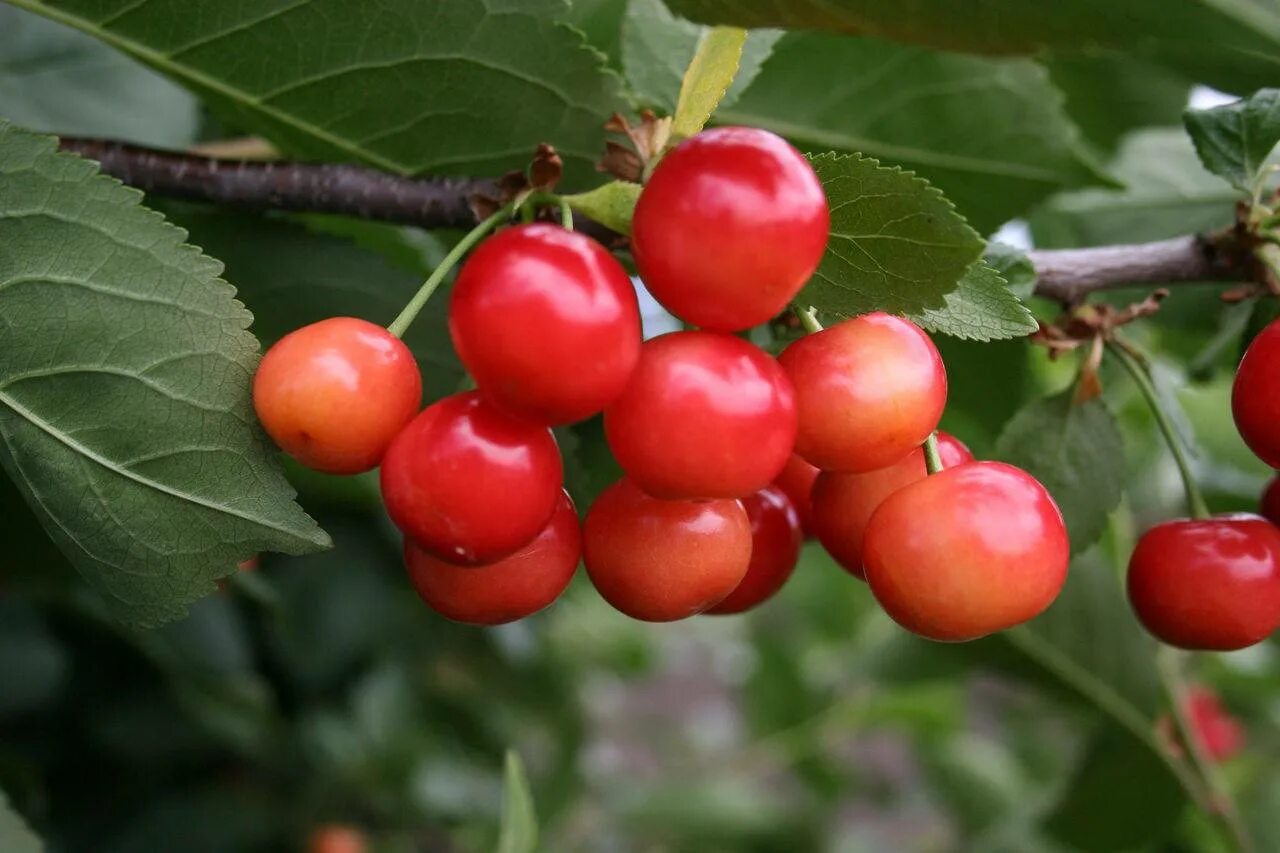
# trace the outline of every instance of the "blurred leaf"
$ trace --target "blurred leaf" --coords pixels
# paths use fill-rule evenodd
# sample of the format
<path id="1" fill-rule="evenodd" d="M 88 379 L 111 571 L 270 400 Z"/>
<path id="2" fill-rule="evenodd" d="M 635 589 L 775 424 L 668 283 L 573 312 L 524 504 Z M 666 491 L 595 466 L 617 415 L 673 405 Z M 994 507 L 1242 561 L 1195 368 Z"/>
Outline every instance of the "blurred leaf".
<path id="1" fill-rule="evenodd" d="M 1022 250 L 1008 244 L 996 241 L 988 243 L 984 253 L 984 262 L 998 272 L 1005 280 L 1012 291 L 1021 299 L 1027 299 L 1032 295 L 1037 278 L 1035 268 L 1029 257 Z"/>
<path id="2" fill-rule="evenodd" d="M 658 0 L 631 0 L 622 23 L 621 53 L 624 70 L 634 96 L 638 103 L 669 114 L 673 113 L 684 75 L 707 28 L 676 17 Z M 754 30 L 747 35 L 732 83 L 719 101 L 720 108 L 730 106 L 755 77 L 782 33 L 770 30 Z"/>
<path id="3" fill-rule="evenodd" d="M 267 137 L 286 153 L 310 159 L 358 160 L 391 171 L 494 175 L 525 167 L 539 141 L 553 144 L 566 161 L 568 184 L 592 182 L 601 140 L 601 126 L 610 114 L 625 107 L 619 77 L 603 67 L 602 57 L 576 31 L 555 21 L 570 9 L 563 0 L 391 0 L 372 10 L 341 0 L 306 0 L 264 12 L 255 5 L 229 6 L 219 0 L 200 0 L 177 7 L 118 0 L 89 4 L 76 0 L 16 0 L 15 4 L 68 24 L 137 58 L 196 92 L 230 124 Z"/>
<path id="4" fill-rule="evenodd" d="M 1061 842 L 1074 849 L 1107 853 L 1140 849 L 1167 839 L 1174 831 L 1187 801 L 1186 793 L 1164 763 L 1153 752 L 1113 725 L 1104 728 L 1090 743 L 1061 800 L 1046 820 L 1046 829 Z"/>
<path id="5" fill-rule="evenodd" d="M 1149 129 L 1136 132 L 1125 139 L 1109 169 L 1129 187 L 1124 191 L 1086 190 L 1059 194 L 1040 207 L 1029 219 L 1037 248 L 1089 246 L 1155 240 L 1223 227 L 1231 223 L 1238 193 L 1221 180 L 1203 170 L 1184 131 L 1172 129 Z"/>
<path id="6" fill-rule="evenodd" d="M 1131 51 L 1136 46 L 1223 89 L 1256 88 L 1274 79 L 1280 50 L 1280 11 L 1267 2 L 1185 2 L 1172 5 L 1161 0 L 1128 0 L 1123 5 L 1106 0 L 1076 0 L 1047 6 L 1012 0 L 974 0 L 960 4 L 947 0 L 926 0 L 905 6 L 888 0 L 796 0 L 786 3 L 744 3 L 737 0 L 666 0 L 673 11 L 704 23 L 722 23 L 748 27 L 806 28 L 875 36 L 945 49 L 997 54 L 1036 54 L 1047 48 L 1064 51 L 1105 45 Z"/>
<path id="7" fill-rule="evenodd" d="M 532 853 L 536 850 L 538 834 L 537 821 L 528 781 L 519 755 L 513 750 L 508 750 L 505 757 L 502 816 L 499 839 L 497 845 L 497 853 Z"/>
<path id="8" fill-rule="evenodd" d="M 1172 125 L 1185 108 L 1192 81 L 1185 75 L 1136 55 L 1117 52 L 1086 52 L 1078 54 L 1055 55 L 1046 62 L 1052 82 L 1066 95 L 1066 110 L 1087 140 L 1104 152 L 1112 152 L 1125 134 L 1140 127 Z"/>
<path id="9" fill-rule="evenodd" d="M 0 849 L 10 853 L 42 853 L 45 848 L 39 838 L 29 829 L 21 818 L 8 803 L 3 791 L 0 791 Z"/>
<path id="10" fill-rule="evenodd" d="M 1230 182 L 1245 193 L 1251 193 L 1264 165 L 1280 139 L 1280 89 L 1262 89 L 1246 98 L 1227 104 L 1206 109 L 1188 109 L 1182 117 L 1200 159 L 1206 169 Z"/>
<path id="11" fill-rule="evenodd" d="M 1031 402 L 1008 423 L 997 444 L 996 456 L 1027 471 L 1047 488 L 1062 512 L 1070 538 L 1073 553 L 1078 553 L 1096 541 L 1103 532 L 1109 515 L 1118 505 L 1123 492 L 1125 465 L 1123 440 L 1114 417 L 1099 398 L 1080 404 L 1073 403 L 1073 391 L 1069 389 L 1061 394 Z"/>
<path id="12" fill-rule="evenodd" d="M 810 159 L 823 184 L 832 213 L 830 238 L 820 267 L 795 300 L 798 305 L 812 305 L 825 315 L 843 318 L 874 310 L 898 313 L 940 306 L 944 295 L 954 290 L 962 274 L 981 254 L 983 243 L 940 191 L 910 172 L 881 166 L 877 160 L 852 155 L 822 154 Z"/>
<path id="13" fill-rule="evenodd" d="M 1076 132 L 1062 108 L 1062 96 L 1053 88 L 1043 67 L 1027 60 L 990 60 L 913 48 L 872 39 L 810 34 L 787 34 L 777 44 L 757 79 L 733 106 L 717 114 L 720 122 L 764 127 L 784 135 L 805 150 L 855 152 L 914 170 L 941 189 L 980 232 L 987 233 L 1058 189 L 1105 182 L 1085 156 Z"/>
<path id="14" fill-rule="evenodd" d="M 790 815 L 774 793 L 756 790 L 747 778 L 731 775 L 726 778 L 705 781 L 681 779 L 642 788 L 625 811 L 623 820 L 639 838 L 662 842 L 675 849 L 721 850 L 750 849 L 814 849 L 817 845 L 804 843 L 805 828 L 801 817 Z"/>
<path id="15" fill-rule="evenodd" d="M 1018 296 L 1014 294 L 1001 274 L 983 260 L 978 260 L 964 272 L 955 290 L 945 295 L 945 305 L 940 309 L 926 309 L 908 314 L 910 318 L 928 331 L 968 340 L 985 341 L 1022 337 L 1037 331 L 1038 324 Z"/>
<path id="16" fill-rule="evenodd" d="M 166 147 L 183 147 L 194 141 L 199 121 L 198 103 L 191 95 L 164 78 L 89 36 L 9 5 L 0 6 L 0 115 L 30 129 L 66 135 L 98 136 Z"/>
<path id="17" fill-rule="evenodd" d="M 284 815 L 278 804 L 265 800 L 252 791 L 210 786 L 205 788 L 173 790 L 145 803 L 140 813 L 130 816 L 125 830 L 104 843 L 100 840 L 95 846 L 96 853 L 152 853 L 173 848 L 176 839 L 181 839 L 182 853 L 224 853 L 231 851 L 262 849 L 269 838 L 279 837 L 280 823 Z"/>
<path id="18" fill-rule="evenodd" d="M 966 443 L 979 458 L 989 458 L 996 440 L 1008 421 L 1021 409 L 1032 390 L 1031 361 L 1033 348 L 1039 357 L 1039 350 L 1030 346 L 1025 338 L 988 343 L 971 342 L 949 337 L 938 337 L 935 341 L 943 358 L 948 378 L 948 400 L 941 427 Z"/>
<path id="19" fill-rule="evenodd" d="M 6 322 L 0 328 L 0 435 L 5 443 L 0 460 L 63 552 L 125 621 L 148 625 L 174 619 L 240 561 L 262 550 L 309 551 L 328 546 L 328 537 L 297 505 L 264 436 L 253 423 L 249 386 L 257 355 L 257 341 L 245 330 L 252 318 L 220 278 L 221 265 L 181 241 L 185 234 L 139 204 L 141 194 L 99 174 L 96 164 L 55 150 L 54 139 L 23 132 L 0 120 L 0 273 L 6 284 L 0 303 Z"/>
<path id="20" fill-rule="evenodd" d="M 672 139 L 679 140 L 694 135 L 703 128 L 725 95 L 736 74 L 747 34 L 745 30 L 731 27 L 713 27 L 702 34 L 682 80 L 672 125 Z"/>
<path id="21" fill-rule="evenodd" d="M 1245 330 L 1239 357 L 1243 357 L 1244 351 L 1254 338 L 1265 328 L 1273 322 L 1280 318 L 1280 298 L 1265 296 L 1256 301 Z"/>
<path id="22" fill-rule="evenodd" d="M 0 595 L 0 717 L 35 711 L 57 699 L 67 679 L 69 666 L 65 651 L 36 609 L 26 602 L 11 595 Z"/>
<path id="23" fill-rule="evenodd" d="M 588 217 L 622 235 L 629 235 L 635 206 L 641 190 L 641 185 L 630 182 L 615 180 L 583 193 L 564 196 L 564 200 L 568 202 L 575 211 Z"/>

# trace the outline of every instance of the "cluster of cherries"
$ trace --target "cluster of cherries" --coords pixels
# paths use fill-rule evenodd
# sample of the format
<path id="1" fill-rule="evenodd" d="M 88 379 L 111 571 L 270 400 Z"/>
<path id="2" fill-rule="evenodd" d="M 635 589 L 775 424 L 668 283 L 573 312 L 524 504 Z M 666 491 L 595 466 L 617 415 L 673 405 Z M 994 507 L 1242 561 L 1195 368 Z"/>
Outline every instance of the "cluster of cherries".
<path id="1" fill-rule="evenodd" d="M 509 226 L 480 243 L 459 271 L 449 310 L 450 337 L 477 390 L 445 397 L 420 412 L 421 378 L 408 348 L 386 329 L 354 318 L 327 319 L 287 335 L 266 353 L 254 381 L 255 407 L 268 433 L 301 463 L 326 472 L 355 473 L 381 465 L 381 488 L 388 514 L 405 535 L 405 558 L 412 582 L 430 607 L 455 621 L 498 625 L 548 606 L 566 587 L 581 560 L 599 593 L 619 610 L 639 620 L 670 621 L 702 613 L 740 613 L 774 595 L 794 569 L 805 529 L 813 532 L 847 570 L 864 579 L 890 616 L 918 634 L 945 641 L 975 638 L 1029 620 L 1053 602 L 1066 577 L 1069 544 L 1060 513 L 1042 484 L 1012 465 L 974 461 L 962 443 L 936 432 L 948 387 L 939 352 L 921 328 L 882 312 L 856 317 L 798 339 L 776 359 L 736 334 L 770 320 L 785 309 L 817 267 L 827 243 L 830 215 L 821 183 L 805 159 L 780 137 L 750 128 L 719 128 L 694 136 L 669 152 L 646 183 L 634 212 L 632 246 L 639 273 L 656 300 L 696 330 L 672 332 L 644 342 L 631 279 L 615 257 L 589 238 L 546 222 Z M 600 494 L 582 523 L 562 484 L 562 461 L 551 428 L 602 413 L 607 441 L 625 476 Z"/>
<path id="2" fill-rule="evenodd" d="M 1280 479 L 1267 488 L 1262 501 L 1263 518 L 1249 513 L 1173 520 L 1152 527 L 1140 539 L 1131 558 L 1128 575 L 1128 591 L 1132 607 L 1148 631 L 1166 643 L 1188 649 L 1226 651 L 1254 645 L 1280 628 Z M 1265 328 L 1249 346 L 1236 372 L 1232 398 L 1233 417 L 1242 438 L 1258 457 L 1273 468 L 1280 468 L 1280 320 Z"/>

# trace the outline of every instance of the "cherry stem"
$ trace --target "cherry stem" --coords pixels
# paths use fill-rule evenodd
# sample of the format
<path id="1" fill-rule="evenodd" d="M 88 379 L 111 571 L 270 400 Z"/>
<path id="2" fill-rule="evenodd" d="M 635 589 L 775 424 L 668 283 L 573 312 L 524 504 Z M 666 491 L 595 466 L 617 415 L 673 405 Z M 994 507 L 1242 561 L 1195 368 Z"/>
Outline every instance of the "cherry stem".
<path id="1" fill-rule="evenodd" d="M 557 196 L 555 200 L 559 207 L 560 211 L 561 224 L 563 228 L 569 231 L 574 231 L 574 224 L 572 208 L 566 199 L 562 196 Z"/>
<path id="2" fill-rule="evenodd" d="M 939 449 L 936 431 L 929 435 L 923 444 L 923 450 L 925 459 L 927 474 L 932 475 L 940 472 L 944 468 Z"/>
<path id="3" fill-rule="evenodd" d="M 1189 512 L 1192 518 L 1201 519 L 1210 517 L 1210 512 L 1196 482 L 1181 439 L 1177 434 L 1171 419 L 1166 411 L 1147 369 L 1125 346 L 1113 341 L 1106 345 L 1128 371 L 1147 403 L 1173 457 L 1183 482 Z"/>
<path id="4" fill-rule="evenodd" d="M 803 327 L 809 333 L 816 333 L 824 330 L 823 325 L 818 321 L 816 308 L 810 306 L 804 309 L 796 308 L 796 313 Z"/>
<path id="5" fill-rule="evenodd" d="M 1156 653 L 1157 669 L 1170 706 L 1170 713 L 1188 758 L 1188 762 L 1204 784 L 1205 801 L 1202 805 L 1210 818 L 1216 822 L 1226 837 L 1240 853 L 1252 853 L 1255 847 L 1225 780 L 1217 766 L 1208 754 L 1191 716 L 1187 684 L 1184 674 L 1185 654 L 1174 648 L 1161 644 Z"/>

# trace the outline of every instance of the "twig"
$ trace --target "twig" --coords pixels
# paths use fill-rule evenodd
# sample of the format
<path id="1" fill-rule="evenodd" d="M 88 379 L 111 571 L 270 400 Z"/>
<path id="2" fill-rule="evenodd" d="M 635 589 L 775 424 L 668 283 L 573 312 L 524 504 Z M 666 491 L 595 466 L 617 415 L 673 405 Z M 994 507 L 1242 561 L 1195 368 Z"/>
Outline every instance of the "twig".
<path id="1" fill-rule="evenodd" d="M 1073 305 L 1091 292 L 1144 284 L 1171 284 L 1213 281 L 1245 281 L 1250 265 L 1244 259 L 1231 256 L 1222 242 L 1203 235 L 1186 235 L 1170 239 L 1146 243 L 1063 250 L 1035 250 L 1028 254 L 1037 272 L 1036 295 Z"/>

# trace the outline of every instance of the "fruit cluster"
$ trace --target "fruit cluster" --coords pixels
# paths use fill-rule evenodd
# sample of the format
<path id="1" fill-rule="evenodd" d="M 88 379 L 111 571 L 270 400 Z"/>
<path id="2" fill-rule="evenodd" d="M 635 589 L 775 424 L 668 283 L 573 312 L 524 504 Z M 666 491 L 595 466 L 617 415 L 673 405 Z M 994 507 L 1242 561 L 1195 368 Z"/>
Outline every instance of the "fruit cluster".
<path id="1" fill-rule="evenodd" d="M 405 559 L 413 585 L 432 608 L 454 621 L 498 625 L 544 608 L 567 586 L 581 559 L 598 593 L 620 611 L 640 620 L 670 621 L 702 613 L 737 613 L 758 605 L 781 587 L 795 567 L 805 530 L 811 532 L 854 575 L 865 580 L 890 617 L 921 636 L 952 641 L 979 637 L 1033 618 L 1054 600 L 1066 577 L 1069 544 L 1060 513 L 1045 489 L 1027 473 L 1003 463 L 976 462 L 959 441 L 935 432 L 946 402 L 948 380 L 931 338 L 907 320 L 878 312 L 802 336 L 776 358 L 735 334 L 768 321 L 786 309 L 816 269 L 826 247 L 830 219 L 823 188 L 808 162 L 781 138 L 753 128 L 720 128 L 694 136 L 669 152 L 652 173 L 633 212 L 632 248 L 639 273 L 657 300 L 696 330 L 672 332 L 642 343 L 637 301 L 626 271 L 608 251 L 584 235 L 545 222 L 509 226 L 481 242 L 459 270 L 449 309 L 450 337 L 477 390 L 445 397 L 417 413 L 422 386 L 413 358 L 397 336 L 359 319 L 335 318 L 300 329 L 278 342 L 264 357 L 253 387 L 258 416 L 276 443 L 309 467 L 341 474 L 381 467 L 381 491 L 390 517 L 405 535 Z M 562 466 L 552 428 L 598 415 L 624 477 L 598 495 L 582 523 L 562 486 Z"/>

